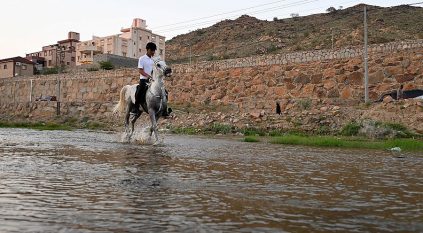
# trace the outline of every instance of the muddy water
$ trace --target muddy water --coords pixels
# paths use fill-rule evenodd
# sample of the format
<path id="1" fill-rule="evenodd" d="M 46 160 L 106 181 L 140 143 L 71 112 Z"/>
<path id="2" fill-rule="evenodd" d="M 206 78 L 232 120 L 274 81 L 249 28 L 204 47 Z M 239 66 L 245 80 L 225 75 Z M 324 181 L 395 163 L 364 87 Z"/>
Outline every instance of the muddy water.
<path id="1" fill-rule="evenodd" d="M 423 232 L 423 155 L 418 153 L 401 155 L 380 151 L 324 149 L 275 145 L 245 143 L 232 139 L 215 139 L 200 137 L 166 135 L 162 144 L 157 146 L 120 143 L 118 134 L 81 131 L 66 132 L 60 131 L 41 131 L 17 129 L 0 129 L 0 232 L 302 232 L 387 232 L 392 231 Z"/>

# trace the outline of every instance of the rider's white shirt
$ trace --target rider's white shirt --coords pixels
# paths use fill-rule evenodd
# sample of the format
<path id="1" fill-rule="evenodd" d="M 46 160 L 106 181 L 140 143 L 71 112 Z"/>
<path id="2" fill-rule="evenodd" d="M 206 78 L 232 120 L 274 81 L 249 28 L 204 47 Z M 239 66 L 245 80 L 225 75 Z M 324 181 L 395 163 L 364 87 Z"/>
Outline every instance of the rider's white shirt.
<path id="1" fill-rule="evenodd" d="M 147 56 L 148 55 L 144 55 L 140 57 L 138 63 L 138 68 L 142 68 L 146 73 L 151 75 L 152 73 L 154 63 L 153 59 Z M 140 75 L 140 79 L 148 79 L 148 77 L 144 77 L 143 75 Z"/>

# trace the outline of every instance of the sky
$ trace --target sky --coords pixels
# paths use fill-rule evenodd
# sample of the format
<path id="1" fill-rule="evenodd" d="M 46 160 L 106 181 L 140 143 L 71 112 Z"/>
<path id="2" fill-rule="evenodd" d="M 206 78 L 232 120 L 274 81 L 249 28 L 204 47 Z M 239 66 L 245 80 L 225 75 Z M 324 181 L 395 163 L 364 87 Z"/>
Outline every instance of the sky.
<path id="1" fill-rule="evenodd" d="M 79 32 L 82 41 L 91 39 L 93 35 L 98 36 L 107 36 L 120 33 L 120 29 L 130 27 L 134 18 L 146 19 L 148 28 L 157 34 L 165 36 L 167 40 L 180 34 L 184 34 L 194 30 L 207 27 L 226 19 L 235 19 L 244 14 L 250 15 L 263 20 L 273 20 L 274 16 L 279 19 L 290 18 L 292 13 L 297 13 L 301 16 L 326 12 L 326 9 L 332 6 L 336 8 L 342 7 L 346 8 L 362 3 L 385 7 L 422 2 L 418 0 L 371 0 L 367 1 L 343 0 L 338 1 L 328 0 L 216 0 L 210 1 L 188 0 L 163 0 L 159 1 L 133 0 L 46 0 L 39 1 L 26 0 L 8 0 L 2 2 L 0 6 L 0 59 L 18 56 L 24 57 L 26 53 L 41 51 L 42 46 L 54 44 L 61 40 L 66 39 L 69 31 Z"/>

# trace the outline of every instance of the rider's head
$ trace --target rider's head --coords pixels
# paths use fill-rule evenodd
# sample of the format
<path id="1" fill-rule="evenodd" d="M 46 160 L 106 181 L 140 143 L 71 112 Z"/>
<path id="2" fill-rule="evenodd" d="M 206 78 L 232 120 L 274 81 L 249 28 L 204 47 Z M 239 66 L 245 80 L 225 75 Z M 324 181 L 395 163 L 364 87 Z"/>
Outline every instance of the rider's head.
<path id="1" fill-rule="evenodd" d="M 152 42 L 148 42 L 146 46 L 147 54 L 149 57 L 153 57 L 157 48 L 156 44 Z"/>

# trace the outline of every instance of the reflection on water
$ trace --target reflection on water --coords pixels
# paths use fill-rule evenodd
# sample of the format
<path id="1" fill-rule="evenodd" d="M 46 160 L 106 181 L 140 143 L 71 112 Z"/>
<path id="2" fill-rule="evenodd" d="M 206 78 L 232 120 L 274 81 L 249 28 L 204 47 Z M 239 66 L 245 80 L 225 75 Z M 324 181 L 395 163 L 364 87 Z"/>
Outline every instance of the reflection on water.
<path id="1" fill-rule="evenodd" d="M 42 131 L 11 129 L 0 129 L 0 232 L 194 232 L 234 231 L 251 232 L 296 232 L 301 231 L 324 232 L 332 231 L 351 232 L 377 232 L 392 231 L 423 232 L 423 156 L 419 154 L 403 154 L 403 158 L 398 158 L 389 152 L 354 150 L 324 149 L 243 143 L 235 140 L 167 135 L 160 146 L 128 144 L 119 143 L 119 135 L 84 131 L 67 132 L 59 131 Z"/>

